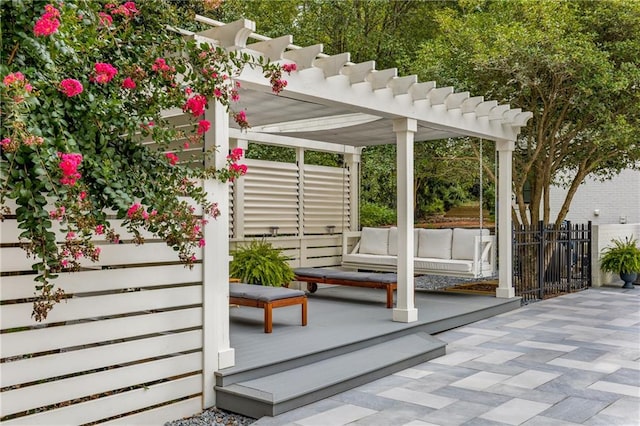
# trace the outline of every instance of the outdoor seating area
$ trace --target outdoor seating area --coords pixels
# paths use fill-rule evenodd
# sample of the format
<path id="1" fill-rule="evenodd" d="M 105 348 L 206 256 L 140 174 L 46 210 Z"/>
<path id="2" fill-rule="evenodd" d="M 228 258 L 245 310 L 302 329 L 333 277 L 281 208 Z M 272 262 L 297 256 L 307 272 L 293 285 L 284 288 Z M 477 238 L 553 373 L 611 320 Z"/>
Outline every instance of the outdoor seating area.
<path id="1" fill-rule="evenodd" d="M 308 291 L 312 293 L 316 292 L 318 288 L 318 284 L 326 284 L 382 289 L 386 290 L 386 308 L 393 308 L 393 296 L 394 292 L 397 288 L 397 274 L 393 273 L 358 272 L 327 268 L 296 268 L 294 271 L 296 281 L 306 282 Z"/>
<path id="2" fill-rule="evenodd" d="M 444 229 L 414 229 L 414 273 L 422 274 L 446 275 L 475 278 L 492 276 L 496 269 L 495 238 L 488 229 L 442 228 Z M 344 232 L 343 237 L 342 267 L 349 268 L 384 271 L 395 271 L 397 267 L 398 245 L 398 231 L 397 227 L 383 228 L 374 228 L 364 227 L 360 232 Z M 358 239 L 355 245 L 351 245 L 354 239 Z"/>
<path id="3" fill-rule="evenodd" d="M 273 327 L 273 309 L 288 306 L 301 305 L 301 326 L 307 326 L 307 297 L 303 291 L 280 287 L 263 286 L 240 283 L 230 283 L 229 298 L 231 304 L 243 306 L 260 308 L 264 310 L 264 333 L 272 333 Z"/>

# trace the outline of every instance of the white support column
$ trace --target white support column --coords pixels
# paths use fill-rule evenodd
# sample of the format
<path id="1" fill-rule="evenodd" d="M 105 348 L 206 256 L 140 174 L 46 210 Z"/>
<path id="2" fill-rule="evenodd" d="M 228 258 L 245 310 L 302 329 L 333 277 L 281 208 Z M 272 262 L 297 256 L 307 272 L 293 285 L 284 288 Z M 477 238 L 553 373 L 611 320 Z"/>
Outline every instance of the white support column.
<path id="1" fill-rule="evenodd" d="M 244 179 L 237 179 L 233 184 L 233 192 L 234 196 L 233 203 L 233 227 L 234 231 L 233 236 L 237 239 L 243 239 L 245 236 L 245 224 L 244 217 L 245 219 L 244 208 L 244 194 L 245 188 Z M 248 140 L 244 139 L 236 139 L 230 148 L 242 148 L 245 154 L 248 148 Z"/>
<path id="2" fill-rule="evenodd" d="M 498 233 L 498 244 L 499 250 L 498 254 L 499 284 L 496 290 L 496 297 L 501 298 L 511 298 L 515 297 L 515 293 L 512 280 L 512 223 L 511 214 L 512 192 L 512 156 L 515 146 L 515 142 L 507 140 L 499 140 L 495 142 L 498 153 L 498 223 L 497 231 Z"/>
<path id="3" fill-rule="evenodd" d="M 215 406 L 214 371 L 235 365 L 235 356 L 234 349 L 230 347 L 229 323 L 229 188 L 227 183 L 222 183 L 216 180 L 206 180 L 203 187 L 211 199 L 218 203 L 221 214 L 217 219 L 211 219 L 204 227 L 204 236 L 206 243 L 203 250 L 203 408 Z M 228 114 L 224 106 L 213 101 L 205 113 L 205 118 L 212 123 L 211 130 L 205 134 L 204 141 L 205 152 L 211 147 L 217 151 L 212 165 L 210 159 L 205 162 L 205 167 L 214 165 L 218 168 L 226 167 L 226 156 L 229 149 L 228 126 Z"/>
<path id="4" fill-rule="evenodd" d="M 345 162 L 349 170 L 350 175 L 349 186 L 349 197 L 350 225 L 348 229 L 344 229 L 343 232 L 348 230 L 355 231 L 360 230 L 360 222 L 359 218 L 360 206 L 360 180 L 361 156 L 362 148 L 358 147 L 355 154 L 345 154 Z M 342 213 L 346 216 L 346 211 Z"/>
<path id="5" fill-rule="evenodd" d="M 413 151 L 414 135 L 417 130 L 417 123 L 415 119 L 399 118 L 393 121 L 393 130 L 396 134 L 397 148 L 397 210 L 398 244 L 397 269 L 398 278 L 397 299 L 397 304 L 393 312 L 393 320 L 399 322 L 415 322 L 418 318 L 418 312 L 414 304 L 414 236 L 413 227 L 414 221 L 413 180 L 414 172 Z"/>
<path id="6" fill-rule="evenodd" d="M 295 151 L 296 153 L 296 162 L 298 170 L 298 234 L 300 253 L 298 266 L 302 266 L 306 264 L 307 258 L 307 241 L 305 237 L 304 216 L 305 218 L 304 201 L 305 175 L 305 165 L 304 161 L 305 151 L 304 147 L 297 147 Z"/>

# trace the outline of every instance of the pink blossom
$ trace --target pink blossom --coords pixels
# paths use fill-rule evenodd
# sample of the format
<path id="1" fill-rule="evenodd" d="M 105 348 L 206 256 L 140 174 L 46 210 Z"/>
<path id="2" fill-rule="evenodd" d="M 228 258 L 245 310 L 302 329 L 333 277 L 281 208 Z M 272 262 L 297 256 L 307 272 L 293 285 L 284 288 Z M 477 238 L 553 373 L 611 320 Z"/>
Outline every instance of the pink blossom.
<path id="1" fill-rule="evenodd" d="M 185 149 L 189 149 L 190 147 L 190 146 L 189 142 L 184 142 L 183 147 Z"/>
<path id="2" fill-rule="evenodd" d="M 48 36 L 56 32 L 61 22 L 57 19 L 60 15 L 59 11 L 51 4 L 45 5 L 45 12 L 36 22 L 33 29 L 35 36 Z"/>
<path id="3" fill-rule="evenodd" d="M 108 14 L 103 12 L 98 12 L 99 18 L 99 25 L 107 27 L 111 26 L 113 24 L 113 20 L 112 16 Z"/>
<path id="4" fill-rule="evenodd" d="M 183 107 L 183 111 L 187 112 L 191 112 L 194 117 L 197 117 L 203 114 L 207 103 L 207 98 L 203 95 L 197 94 L 192 97 L 188 99 Z"/>
<path id="5" fill-rule="evenodd" d="M 28 92 L 32 92 L 33 88 L 33 86 L 31 84 L 27 83 L 25 83 L 24 89 Z"/>
<path id="6" fill-rule="evenodd" d="M 122 87 L 125 89 L 134 89 L 136 88 L 136 84 L 134 80 L 132 78 L 128 77 L 124 79 L 122 83 Z"/>
<path id="7" fill-rule="evenodd" d="M 68 268 L 69 261 L 67 259 L 63 259 L 61 262 L 62 267 L 66 268 L 67 266 Z"/>
<path id="8" fill-rule="evenodd" d="M 200 248 L 204 247 L 206 243 L 205 240 L 206 239 L 200 239 L 198 243 L 198 245 Z"/>
<path id="9" fill-rule="evenodd" d="M 282 68 L 285 72 L 290 73 L 297 70 L 297 65 L 294 63 L 290 63 L 292 64 L 286 64 L 282 66 Z"/>
<path id="10" fill-rule="evenodd" d="M 81 178 L 80 173 L 76 170 L 82 161 L 82 155 L 78 153 L 64 153 L 58 152 L 58 155 L 61 160 L 59 164 L 59 168 L 61 169 L 63 176 L 60 180 L 62 184 L 71 186 L 75 184 L 77 179 Z"/>
<path id="11" fill-rule="evenodd" d="M 171 152 L 167 152 L 166 154 L 165 152 L 165 157 L 168 159 L 170 164 L 173 165 L 177 164 L 178 160 L 179 161 L 178 157 L 175 153 Z"/>
<path id="12" fill-rule="evenodd" d="M 3 80 L 3 84 L 6 86 L 9 86 L 16 82 L 21 82 L 25 81 L 25 77 L 24 74 L 18 71 L 18 72 L 11 73 L 5 76 Z"/>
<path id="13" fill-rule="evenodd" d="M 131 219 L 142 206 L 138 203 L 134 203 L 128 210 L 127 212 L 127 216 Z"/>
<path id="14" fill-rule="evenodd" d="M 66 240 L 72 240 L 75 238 L 76 234 L 73 232 L 68 232 L 66 236 Z"/>
<path id="15" fill-rule="evenodd" d="M 142 214 L 142 218 L 145 220 L 147 220 L 149 217 L 149 213 L 148 215 L 147 211 L 143 210 L 141 214 Z"/>
<path id="16" fill-rule="evenodd" d="M 101 252 L 101 248 L 99 247 L 95 247 L 94 252 L 94 256 L 97 257 L 99 256 Z"/>
<path id="17" fill-rule="evenodd" d="M 11 146 L 12 140 L 9 138 L 5 138 L 0 141 L 0 146 L 4 148 L 9 146 L 10 144 Z"/>
<path id="18" fill-rule="evenodd" d="M 238 124 L 241 128 L 245 128 L 249 127 L 249 123 L 248 123 L 246 118 L 246 114 L 244 111 L 240 111 L 234 115 L 234 119 Z"/>
<path id="19" fill-rule="evenodd" d="M 207 120 L 200 120 L 198 124 L 197 133 L 201 135 L 207 132 L 210 128 L 211 123 Z"/>
<path id="20" fill-rule="evenodd" d="M 218 98 L 222 97 L 222 92 L 219 88 L 215 88 L 214 91 L 214 95 L 217 99 Z"/>
<path id="21" fill-rule="evenodd" d="M 238 93 L 235 89 L 231 91 L 231 100 L 234 102 L 238 102 L 240 98 Z"/>
<path id="22" fill-rule="evenodd" d="M 77 95 L 83 92 L 83 87 L 81 83 L 77 80 L 73 79 L 63 79 L 60 84 L 60 90 L 68 97 L 72 97 Z"/>
<path id="23" fill-rule="evenodd" d="M 96 235 L 100 235 L 104 234 L 104 225 L 100 224 L 95 227 L 95 231 Z"/>
<path id="24" fill-rule="evenodd" d="M 79 195 L 80 200 L 85 200 L 87 196 L 87 192 L 85 191 L 81 191 Z"/>
<path id="25" fill-rule="evenodd" d="M 234 161 L 234 162 L 239 160 L 242 157 L 243 153 L 243 149 L 238 147 L 236 149 L 235 147 L 227 157 L 228 160 Z"/>
<path id="26" fill-rule="evenodd" d="M 118 72 L 116 68 L 112 65 L 108 63 L 96 63 L 94 66 L 95 71 L 95 75 L 91 79 L 97 83 L 101 84 L 105 84 L 111 81 L 115 76 Z"/>
<path id="27" fill-rule="evenodd" d="M 128 1 L 123 4 L 123 7 L 129 11 L 132 15 L 139 13 L 138 9 L 136 7 L 135 3 L 132 1 Z"/>

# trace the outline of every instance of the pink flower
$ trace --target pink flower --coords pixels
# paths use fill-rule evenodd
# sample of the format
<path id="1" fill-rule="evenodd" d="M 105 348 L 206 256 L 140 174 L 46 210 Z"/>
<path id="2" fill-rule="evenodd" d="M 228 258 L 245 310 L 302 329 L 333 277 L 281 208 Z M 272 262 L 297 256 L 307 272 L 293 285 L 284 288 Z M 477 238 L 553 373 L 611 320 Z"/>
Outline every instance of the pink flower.
<path id="1" fill-rule="evenodd" d="M 183 111 L 187 112 L 191 112 L 194 117 L 197 117 L 203 114 L 207 103 L 207 98 L 203 95 L 197 94 L 192 97 L 188 99 L 183 107 Z"/>
<path id="2" fill-rule="evenodd" d="M 197 133 L 201 135 L 207 132 L 210 128 L 211 123 L 207 120 L 200 120 L 198 124 Z"/>
<path id="3" fill-rule="evenodd" d="M 63 79 L 60 84 L 60 90 L 68 97 L 72 97 L 77 95 L 83 92 L 83 87 L 81 83 L 77 80 L 73 79 Z"/>
<path id="4" fill-rule="evenodd" d="M 131 1 L 130 1 L 123 3 L 123 7 L 127 10 L 128 10 L 131 15 L 133 15 L 139 13 L 138 9 L 136 7 L 135 3 Z"/>
<path id="5" fill-rule="evenodd" d="M 222 92 L 219 88 L 215 88 L 214 91 L 214 95 L 217 99 L 218 98 L 222 97 Z"/>
<path id="6" fill-rule="evenodd" d="M 246 114 L 244 111 L 240 111 L 234 115 L 234 119 L 238 124 L 241 128 L 245 128 L 249 127 L 249 123 L 248 123 L 246 118 Z"/>
<path id="7" fill-rule="evenodd" d="M 122 87 L 125 89 L 134 89 L 136 88 L 136 84 L 134 80 L 132 78 L 128 77 L 124 79 L 122 83 Z"/>
<path id="8" fill-rule="evenodd" d="M 104 234 L 104 225 L 100 224 L 95 227 L 95 231 L 96 235 L 100 235 Z"/>
<path id="9" fill-rule="evenodd" d="M 95 71 L 95 75 L 91 79 L 97 83 L 101 84 L 105 84 L 111 81 L 118 72 L 117 69 L 108 63 L 96 63 L 94 66 Z"/>
<path id="10" fill-rule="evenodd" d="M 21 82 L 25 81 L 25 77 L 23 73 L 19 72 L 15 72 L 9 74 L 4 77 L 3 82 L 4 86 L 9 86 L 16 82 Z"/>
<path id="11" fill-rule="evenodd" d="M 74 153 L 64 153 L 58 152 L 58 156 L 61 160 L 59 164 L 59 168 L 61 169 L 63 176 L 60 181 L 63 185 L 67 185 L 71 186 L 75 184 L 77 179 L 81 178 L 80 173 L 76 170 L 82 161 L 82 155 Z"/>
<path id="12" fill-rule="evenodd" d="M 297 65 L 294 63 L 290 64 L 286 64 L 282 66 L 282 68 L 285 72 L 290 73 L 297 70 Z"/>
<path id="13" fill-rule="evenodd" d="M 85 200 L 87 196 L 87 192 L 85 191 L 81 191 L 79 195 L 80 200 Z"/>
<path id="14" fill-rule="evenodd" d="M 227 157 L 228 160 L 234 161 L 234 162 L 239 160 L 242 157 L 243 153 L 243 149 L 238 147 L 239 148 L 234 148 L 231 152 Z"/>
<path id="15" fill-rule="evenodd" d="M 0 141 L 0 146 L 4 148 L 9 146 L 10 145 L 11 145 L 12 140 L 9 138 L 5 138 Z"/>
<path id="16" fill-rule="evenodd" d="M 205 240 L 206 239 L 200 239 L 198 243 L 198 245 L 200 248 L 204 247 L 206 243 Z"/>
<path id="17" fill-rule="evenodd" d="M 112 25 L 113 24 L 113 20 L 112 16 L 108 14 L 103 12 L 98 12 L 99 18 L 99 25 L 102 26 L 108 27 Z"/>
<path id="18" fill-rule="evenodd" d="M 69 263 L 67 259 L 63 259 L 61 262 L 62 267 L 66 268 L 66 266 L 67 268 Z"/>
<path id="19" fill-rule="evenodd" d="M 94 256 L 97 257 L 99 256 L 101 252 L 101 248 L 100 247 L 96 247 L 94 250 Z"/>
<path id="20" fill-rule="evenodd" d="M 66 240 L 72 240 L 75 238 L 76 234 L 73 232 L 68 232 L 66 236 Z"/>
<path id="21" fill-rule="evenodd" d="M 165 152 L 165 157 L 168 159 L 170 164 L 173 165 L 177 164 L 178 160 L 179 161 L 178 157 L 175 153 L 171 152 L 167 152 L 166 154 Z"/>
<path id="22" fill-rule="evenodd" d="M 56 32 L 61 22 L 57 19 L 60 15 L 59 11 L 51 4 L 45 5 L 45 12 L 35 24 L 33 29 L 35 36 L 48 36 Z"/>
<path id="23" fill-rule="evenodd" d="M 139 203 L 135 203 L 128 209 L 127 214 L 127 215 L 131 220 L 138 210 L 142 208 L 142 207 Z"/>
<path id="24" fill-rule="evenodd" d="M 190 147 L 190 146 L 189 142 L 184 142 L 183 147 L 185 149 L 189 149 Z"/>

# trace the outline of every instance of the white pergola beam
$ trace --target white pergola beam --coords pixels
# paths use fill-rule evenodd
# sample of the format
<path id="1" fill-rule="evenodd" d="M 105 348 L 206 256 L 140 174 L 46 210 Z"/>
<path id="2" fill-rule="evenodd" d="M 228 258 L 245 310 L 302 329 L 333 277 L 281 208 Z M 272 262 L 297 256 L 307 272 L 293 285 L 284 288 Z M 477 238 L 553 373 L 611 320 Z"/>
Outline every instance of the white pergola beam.
<path id="1" fill-rule="evenodd" d="M 307 69 L 313 66 L 313 62 L 322 51 L 324 46 L 321 44 L 316 44 L 297 49 L 287 51 L 283 53 L 282 58 L 290 60 L 296 63 L 298 71 L 303 71 L 301 70 Z"/>
<path id="2" fill-rule="evenodd" d="M 452 93 L 445 98 L 445 105 L 448 110 L 461 108 L 464 101 L 470 97 L 470 92 L 460 92 L 458 93 Z"/>
<path id="3" fill-rule="evenodd" d="M 388 87 L 391 88 L 394 96 L 403 95 L 408 93 L 410 88 L 417 83 L 417 75 L 409 75 L 411 76 L 396 77 L 392 78 L 388 83 Z"/>
<path id="4" fill-rule="evenodd" d="M 318 58 L 313 62 L 313 66 L 317 67 L 323 70 L 325 78 L 326 78 L 338 75 L 345 64 L 350 61 L 350 54 L 348 52 L 326 57 Z"/>
<path id="5" fill-rule="evenodd" d="M 436 87 L 436 81 L 431 81 L 429 82 L 420 82 L 415 84 L 410 87 L 409 92 L 411 96 L 413 101 L 419 100 L 423 100 L 427 98 L 428 93 Z"/>
<path id="6" fill-rule="evenodd" d="M 391 79 L 397 76 L 397 68 L 389 68 L 391 69 L 379 70 L 373 70 L 367 75 L 365 79 L 370 83 L 373 90 L 377 90 L 387 88 L 387 85 Z"/>
<path id="7" fill-rule="evenodd" d="M 290 34 L 284 36 L 259 42 L 253 43 L 246 47 L 260 53 L 271 61 L 279 61 L 283 56 L 283 54 L 287 48 L 292 42 L 293 38 Z"/>
<path id="8" fill-rule="evenodd" d="M 454 92 L 454 87 L 443 87 L 441 88 L 435 88 L 430 91 L 427 95 L 427 97 L 432 105 L 440 105 L 444 104 L 445 98 Z"/>
<path id="9" fill-rule="evenodd" d="M 344 66 L 341 71 L 341 74 L 348 76 L 351 84 L 355 84 L 364 82 L 368 74 L 374 70 L 375 70 L 375 61 L 369 61 L 355 64 L 349 64 Z"/>
<path id="10" fill-rule="evenodd" d="M 238 50 L 246 47 L 246 43 L 249 37 L 255 30 L 255 22 L 245 19 L 241 19 L 231 23 L 221 26 L 208 29 L 196 34 L 199 36 L 209 38 L 217 41 L 220 46 L 230 50 Z"/>

